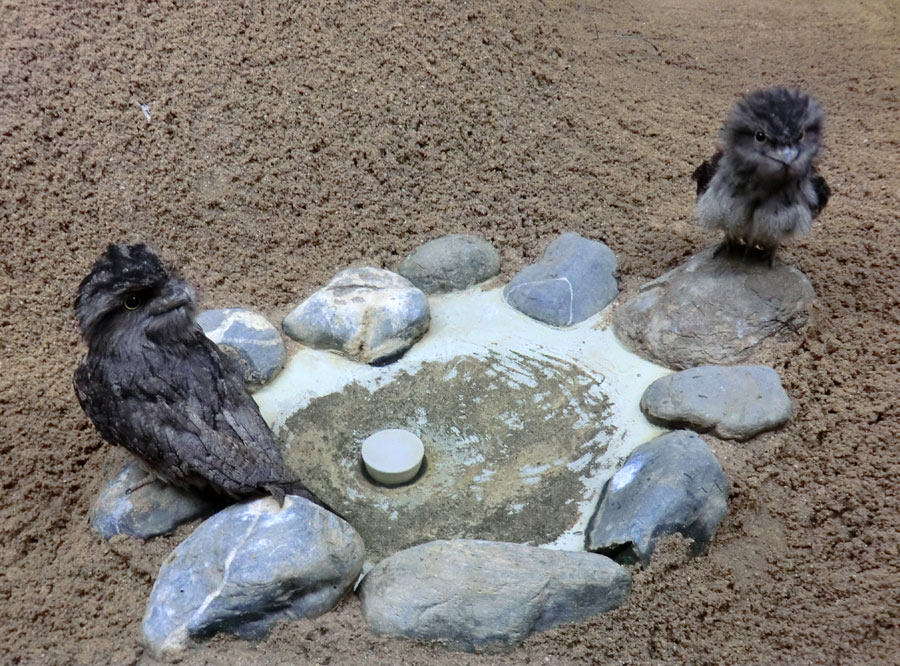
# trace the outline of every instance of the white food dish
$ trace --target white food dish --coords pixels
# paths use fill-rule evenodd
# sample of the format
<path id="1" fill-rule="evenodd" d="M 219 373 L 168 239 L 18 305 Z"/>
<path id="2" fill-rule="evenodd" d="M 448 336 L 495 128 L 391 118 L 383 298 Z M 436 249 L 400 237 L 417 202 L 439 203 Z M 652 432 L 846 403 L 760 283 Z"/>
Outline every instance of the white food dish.
<path id="1" fill-rule="evenodd" d="M 411 432 L 401 429 L 385 429 L 372 434 L 362 444 L 362 457 L 367 471 L 374 480 L 386 485 L 399 485 L 412 479 L 419 471 L 424 455 L 424 447 L 421 439 Z"/>

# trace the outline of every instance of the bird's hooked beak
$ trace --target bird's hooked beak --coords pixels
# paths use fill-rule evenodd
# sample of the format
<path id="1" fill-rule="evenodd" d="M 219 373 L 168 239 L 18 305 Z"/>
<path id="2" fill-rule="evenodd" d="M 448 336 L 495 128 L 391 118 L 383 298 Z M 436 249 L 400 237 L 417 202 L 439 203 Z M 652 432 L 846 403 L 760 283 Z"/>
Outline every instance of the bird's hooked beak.
<path id="1" fill-rule="evenodd" d="M 194 302 L 195 296 L 193 289 L 187 283 L 179 281 L 167 287 L 165 291 L 158 297 L 153 300 L 149 309 L 152 314 L 156 315 L 164 313 L 185 305 L 189 305 Z"/>
<path id="2" fill-rule="evenodd" d="M 775 155 L 777 159 L 786 165 L 792 164 L 797 158 L 799 154 L 799 148 L 791 145 L 780 146 L 775 152 Z"/>

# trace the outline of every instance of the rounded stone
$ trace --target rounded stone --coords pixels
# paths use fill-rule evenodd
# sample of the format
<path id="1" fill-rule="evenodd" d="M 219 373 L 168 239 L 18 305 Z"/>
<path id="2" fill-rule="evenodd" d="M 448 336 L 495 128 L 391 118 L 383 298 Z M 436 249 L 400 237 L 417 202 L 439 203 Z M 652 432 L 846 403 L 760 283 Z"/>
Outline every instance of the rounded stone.
<path id="1" fill-rule="evenodd" d="M 372 364 L 383 363 L 401 356 L 426 333 L 430 324 L 430 309 L 426 295 L 405 278 L 393 272 L 373 267 L 361 267 L 342 270 L 327 285 L 310 296 L 287 315 L 283 321 L 283 329 L 288 336 L 310 347 L 334 350 L 354 360 Z"/>
<path id="2" fill-rule="evenodd" d="M 359 534 L 347 522 L 304 498 L 288 495 L 281 507 L 272 497 L 236 504 L 221 511 L 204 522 L 164 560 L 152 588 L 142 624 L 143 642 L 156 660 L 179 661 L 187 650 L 219 633 L 228 633 L 248 639 L 261 640 L 278 622 L 316 617 L 334 608 L 350 589 L 361 573 L 365 557 L 365 546 Z"/>
<path id="3" fill-rule="evenodd" d="M 705 552 L 727 510 L 728 480 L 717 459 L 704 440 L 694 433 L 674 430 L 636 448 L 624 464 L 605 484 L 586 532 L 585 549 L 608 556 L 622 564 L 640 563 L 643 567 L 649 563 L 658 541 L 662 536 L 678 533 L 693 540 L 692 555 L 699 555 Z"/>
<path id="4" fill-rule="evenodd" d="M 534 319 L 553 326 L 566 327 L 576 324 L 592 316 L 607 306 L 618 295 L 618 285 L 615 273 L 617 266 L 617 258 L 611 249 L 603 243 L 586 239 L 573 231 L 561 235 L 549 244 L 538 262 L 523 269 L 504 289 L 504 297 L 511 306 Z"/>
<path id="5" fill-rule="evenodd" d="M 631 576 L 628 570 L 606 557 L 589 553 L 546 549 L 522 544 L 466 539 L 427 542 L 396 553 L 376 564 L 366 575 L 358 589 L 362 613 L 370 629 L 378 635 L 401 636 L 419 641 L 432 641 L 452 650 L 481 653 L 507 652 L 517 647 L 532 633 L 551 629 L 565 623 L 580 621 L 620 606 L 631 591 Z"/>
<path id="6" fill-rule="evenodd" d="M 613 313 L 613 329 L 623 343 L 646 358 L 676 370 L 706 365 L 732 365 L 743 362 L 774 345 L 797 345 L 802 338 L 794 333 L 806 322 L 806 310 L 816 296 L 810 281 L 796 268 L 777 261 L 770 267 L 764 262 L 750 262 L 728 256 L 716 256 L 711 247 L 694 256 L 684 263 L 641 287 Z"/>
<path id="7" fill-rule="evenodd" d="M 363 442 L 361 455 L 367 471 L 373 479 L 386 485 L 398 485 L 413 479 L 421 467 L 424 456 L 424 447 L 421 439 L 408 430 L 394 428 L 377 431 L 371 435 Z"/>
<path id="8" fill-rule="evenodd" d="M 772 367 L 758 366 L 702 366 L 675 373 L 658 379 L 648 387 L 641 399 L 641 408 L 652 422 L 668 427 L 686 426 L 698 432 L 710 431 L 718 437 L 743 441 L 763 432 L 781 427 L 790 419 L 792 412 L 791 400 L 782 385 L 778 374 Z"/>
<path id="9" fill-rule="evenodd" d="M 207 337 L 217 344 L 220 349 L 236 361 L 242 372 L 246 384 L 252 389 L 258 388 L 272 379 L 284 366 L 286 359 L 285 345 L 277 329 L 263 316 L 255 312 L 241 308 L 226 308 L 203 311 L 196 319 Z"/>
<path id="10" fill-rule="evenodd" d="M 420 289 L 428 294 L 444 293 L 464 289 L 487 280 L 498 274 L 500 270 L 500 256 L 489 242 L 477 236 L 465 234 L 452 234 L 429 241 L 402 262 L 396 271 L 408 279 Z"/>
<path id="11" fill-rule="evenodd" d="M 119 533 L 143 539 L 173 532 L 179 525 L 212 514 L 217 508 L 216 503 L 159 480 L 147 483 L 147 474 L 137 461 L 133 459 L 114 478 L 109 480 L 91 509 L 88 522 L 94 531 L 107 540 Z"/>

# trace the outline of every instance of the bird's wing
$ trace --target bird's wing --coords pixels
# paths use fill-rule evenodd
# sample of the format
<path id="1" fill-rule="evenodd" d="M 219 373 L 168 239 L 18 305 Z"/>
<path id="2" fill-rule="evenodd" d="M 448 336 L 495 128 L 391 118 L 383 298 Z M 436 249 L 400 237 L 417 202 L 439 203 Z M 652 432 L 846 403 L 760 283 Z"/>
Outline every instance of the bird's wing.
<path id="1" fill-rule="evenodd" d="M 157 368 L 145 363 L 124 363 L 105 357 L 88 357 L 76 371 L 74 379 L 76 394 L 82 407 L 104 440 L 124 448 L 141 459 L 162 478 L 178 486 L 204 487 L 203 479 L 197 479 L 181 458 L 179 448 L 173 445 L 183 430 L 181 418 L 173 417 L 171 407 L 182 400 L 176 387 L 161 379 Z"/>
<path id="2" fill-rule="evenodd" d="M 166 348 L 144 348 L 140 358 L 132 362 L 108 358 L 87 359 L 75 373 L 76 393 L 85 411 L 105 440 L 125 448 L 140 458 L 163 479 L 177 486 L 200 488 L 212 486 L 216 491 L 239 497 L 262 491 L 267 484 L 290 482 L 292 478 L 283 463 L 277 443 L 244 385 L 240 372 L 211 341 L 204 337 L 178 354 Z"/>
<path id="3" fill-rule="evenodd" d="M 697 197 L 699 198 L 706 190 L 717 168 L 719 162 L 723 154 L 723 150 L 718 150 L 713 156 L 699 165 L 692 174 L 692 179 L 697 182 Z"/>
<path id="4" fill-rule="evenodd" d="M 114 397 L 105 384 L 95 378 L 95 366 L 91 365 L 85 359 L 74 372 L 73 382 L 76 395 L 83 410 L 97 429 L 103 439 L 109 442 L 118 444 L 117 434 L 113 419 L 113 413 L 106 407 L 113 401 Z"/>
<path id="5" fill-rule="evenodd" d="M 169 427 L 165 435 L 172 448 L 191 471 L 201 475 L 218 490 L 234 496 L 242 496 L 261 490 L 267 485 L 291 481 L 291 476 L 284 465 L 278 445 L 270 429 L 263 419 L 255 402 L 246 389 L 240 372 L 213 343 L 203 338 L 179 372 L 179 377 L 171 383 L 178 389 L 159 405 L 163 420 Z"/>
<path id="6" fill-rule="evenodd" d="M 170 418 L 181 418 L 184 431 L 181 438 L 191 438 L 186 444 L 193 448 L 199 445 L 213 463 L 208 469 L 196 469 L 217 489 L 231 495 L 241 496 L 264 490 L 282 504 L 286 494 L 302 496 L 330 510 L 334 511 L 301 483 L 284 464 L 279 445 L 260 413 L 257 405 L 245 386 L 242 374 L 236 364 L 213 343 L 204 337 L 189 366 L 193 376 L 190 386 L 180 402 L 171 405 Z"/>
<path id="7" fill-rule="evenodd" d="M 824 178 L 820 175 L 815 167 L 812 167 L 811 180 L 818 201 L 810 208 L 814 218 L 822 211 L 829 201 L 831 194 L 831 190 Z"/>

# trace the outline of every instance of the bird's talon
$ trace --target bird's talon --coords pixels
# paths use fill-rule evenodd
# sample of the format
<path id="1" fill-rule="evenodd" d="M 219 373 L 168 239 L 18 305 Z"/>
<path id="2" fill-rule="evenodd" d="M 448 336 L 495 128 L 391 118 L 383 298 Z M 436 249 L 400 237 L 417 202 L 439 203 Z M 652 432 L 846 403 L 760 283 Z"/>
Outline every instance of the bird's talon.
<path id="1" fill-rule="evenodd" d="M 136 484 L 126 489 L 125 495 L 128 496 L 144 487 L 152 484 L 156 481 L 156 477 L 152 474 L 148 474 L 145 478 Z"/>

